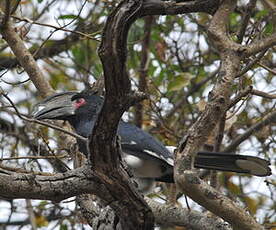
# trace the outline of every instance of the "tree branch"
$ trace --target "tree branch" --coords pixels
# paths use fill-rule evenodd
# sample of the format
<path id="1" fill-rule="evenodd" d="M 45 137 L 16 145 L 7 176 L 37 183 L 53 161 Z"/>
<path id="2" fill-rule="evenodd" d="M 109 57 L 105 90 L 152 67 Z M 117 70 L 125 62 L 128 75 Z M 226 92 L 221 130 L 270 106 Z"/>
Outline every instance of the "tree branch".
<path id="1" fill-rule="evenodd" d="M 232 141 L 231 144 L 224 149 L 224 152 L 231 152 L 235 150 L 242 142 L 246 140 L 254 133 L 266 126 L 270 124 L 272 124 L 276 123 L 276 110 L 275 110 L 270 113 L 266 115 L 263 119 L 252 126 L 242 134 Z"/>
<path id="2" fill-rule="evenodd" d="M 245 49 L 242 52 L 245 57 L 248 57 L 255 54 L 267 49 L 276 45 L 276 33 L 274 33 L 268 37 L 264 38 L 265 39 L 258 40 L 249 45 L 243 47 L 242 49 Z"/>
<path id="3" fill-rule="evenodd" d="M 228 109 L 232 108 L 234 106 L 241 100 L 245 97 L 252 92 L 253 88 L 252 86 L 249 86 L 239 92 L 238 95 L 235 96 L 235 98 L 233 98 L 230 102 L 228 106 Z"/>
<path id="4" fill-rule="evenodd" d="M 102 178 L 87 165 L 83 167 L 63 173 L 59 173 L 52 175 L 35 175 L 31 173 L 28 174 L 10 171 L 0 168 L 0 179 L 1 197 L 8 199 L 16 198 L 37 199 L 49 200 L 57 202 L 70 197 L 80 195 L 78 198 L 82 204 L 82 211 L 84 211 L 87 219 L 91 218 L 89 224 L 95 227 L 100 225 L 100 222 L 95 221 L 95 217 L 97 220 L 99 214 L 112 217 L 112 210 L 109 208 L 105 208 L 104 211 L 95 212 L 91 207 L 93 205 L 89 195 L 81 195 L 83 194 L 90 193 L 94 194 L 104 201 L 105 204 L 111 204 L 115 202 L 110 190 L 101 183 Z M 175 226 L 175 225 L 188 227 L 194 230 L 204 229 L 209 230 L 213 229 L 222 230 L 229 230 L 229 227 L 224 223 L 216 218 L 206 216 L 206 215 L 196 211 L 192 211 L 165 204 L 160 204 L 147 197 L 146 199 L 147 203 L 152 209 L 156 218 L 157 223 L 167 226 Z M 125 228 L 119 225 L 117 225 L 123 229 Z M 98 218 L 102 220 L 104 218 Z"/>
<path id="5" fill-rule="evenodd" d="M 256 5 L 257 0 L 251 0 L 253 1 L 249 1 L 249 2 L 246 6 L 246 7 L 243 17 L 242 24 L 237 34 L 238 39 L 238 43 L 242 43 L 246 30 L 247 27 L 250 19 L 251 14 Z"/>
<path id="6" fill-rule="evenodd" d="M 219 219 L 215 218 L 211 218 L 207 216 L 207 215 L 197 211 L 194 211 L 178 207 L 173 206 L 169 204 L 161 204 L 149 198 L 145 198 L 148 204 L 151 208 L 154 214 L 156 223 L 165 226 L 182 226 L 188 229 L 195 230 L 230 230 L 231 228 L 224 222 Z"/>
<path id="7" fill-rule="evenodd" d="M 271 94 L 261 91 L 254 89 L 253 88 L 251 94 L 254 95 L 262 97 L 268 99 L 276 99 L 276 94 Z"/>
<path id="8" fill-rule="evenodd" d="M 200 147 L 203 145 L 221 117 L 226 111 L 230 102 L 231 88 L 234 83 L 235 76 L 239 73 L 240 59 L 239 53 L 235 52 L 236 45 L 231 45 L 234 43 L 227 37 L 227 27 L 229 16 L 235 7 L 237 2 L 230 0 L 224 0 L 212 19 L 209 28 L 209 32 L 214 43 L 220 51 L 222 63 L 220 71 L 218 75 L 218 80 L 210 93 L 208 102 L 203 113 L 190 129 L 187 135 L 180 145 L 176 157 L 175 162 L 176 162 L 174 171 L 176 183 L 183 192 L 201 205 L 230 223 L 238 229 L 249 230 L 257 230 L 263 229 L 254 219 L 232 201 L 211 187 L 206 183 L 200 180 L 197 174 L 192 170 L 193 160 L 193 156 L 198 152 Z"/>
<path id="9" fill-rule="evenodd" d="M 29 174 L 11 172 L 0 168 L 0 177 L 1 197 L 10 198 L 8 199 L 15 198 L 38 199 L 57 201 L 60 201 L 67 198 L 78 195 L 86 193 L 91 193 L 95 194 L 100 197 L 104 198 L 108 202 L 112 202 L 113 200 L 106 189 L 102 185 L 100 181 L 100 177 L 93 172 L 88 166 L 84 167 L 62 173 L 58 173 L 53 176 L 45 176 Z"/>
<path id="10" fill-rule="evenodd" d="M 149 62 L 149 50 L 150 46 L 152 25 L 154 21 L 154 17 L 152 16 L 148 16 L 144 18 L 145 27 L 144 30 L 144 37 L 142 41 L 141 60 L 139 72 L 138 90 L 145 93 L 148 87 L 147 83 L 148 79 L 147 78 Z M 144 108 L 144 104 L 141 102 L 136 104 L 135 109 L 135 125 L 141 128 L 143 123 Z"/>
<path id="11" fill-rule="evenodd" d="M 145 97 L 142 93 L 131 94 L 130 89 L 130 82 L 125 64 L 127 55 L 126 43 L 128 31 L 130 26 L 139 15 L 143 1 L 138 0 L 132 1 L 124 1 L 119 4 L 108 17 L 102 36 L 102 42 L 99 49 L 99 55 L 103 65 L 106 94 L 104 103 L 95 125 L 90 142 L 90 147 L 91 153 L 89 158 L 92 168 L 102 175 L 104 175 L 104 180 L 102 181 L 111 192 L 113 196 L 114 200 L 110 205 L 119 218 L 122 229 L 132 229 L 134 225 L 138 229 L 152 229 L 154 222 L 153 215 L 150 209 L 141 196 L 135 190 L 129 180 L 128 176 L 120 164 L 120 150 L 116 138 L 117 127 L 122 115 L 128 108 L 131 105 Z"/>
<path id="12" fill-rule="evenodd" d="M 205 12 L 211 14 L 213 14 L 217 9 L 219 5 L 219 1 L 217 0 L 200 0 L 180 2 L 156 0 L 145 0 L 143 3 L 141 11 L 141 16 L 154 15 L 172 15 L 188 13 L 197 12 Z"/>
<path id="13" fill-rule="evenodd" d="M 35 60 L 46 58 L 49 58 L 59 54 L 64 51 L 68 50 L 72 46 L 78 42 L 81 38 L 83 33 L 89 32 L 89 34 L 93 33 L 93 32 L 98 30 L 98 28 L 92 23 L 86 25 L 82 23 L 80 23 L 76 28 L 73 33 L 64 38 L 59 40 L 48 40 L 45 45 L 45 46 L 39 49 L 36 53 L 34 57 Z M 13 58 L 1 57 L 0 60 L 0 71 L 7 69 L 15 68 L 16 66 L 20 64 L 17 59 Z M 30 48 L 28 52 L 33 53 L 36 51 L 32 48 Z"/>
<path id="14" fill-rule="evenodd" d="M 12 50 L 17 58 L 19 62 L 26 72 L 39 92 L 43 97 L 49 96 L 54 93 L 54 92 L 48 81 L 44 78 L 42 73 L 36 63 L 32 55 L 25 46 L 23 42 L 19 36 L 15 31 L 10 22 L 8 21 L 5 26 L 1 28 L 0 32 L 5 40 L 6 40 Z"/>
<path id="15" fill-rule="evenodd" d="M 202 87 L 209 81 L 213 79 L 218 74 L 219 70 L 219 67 L 218 69 L 209 74 L 209 76 L 205 78 L 201 81 L 197 83 L 194 83 L 185 94 L 182 99 L 178 101 L 170 111 L 165 115 L 165 119 L 167 119 L 173 116 L 177 111 L 179 109 L 184 106 L 189 96 L 196 92 Z"/>

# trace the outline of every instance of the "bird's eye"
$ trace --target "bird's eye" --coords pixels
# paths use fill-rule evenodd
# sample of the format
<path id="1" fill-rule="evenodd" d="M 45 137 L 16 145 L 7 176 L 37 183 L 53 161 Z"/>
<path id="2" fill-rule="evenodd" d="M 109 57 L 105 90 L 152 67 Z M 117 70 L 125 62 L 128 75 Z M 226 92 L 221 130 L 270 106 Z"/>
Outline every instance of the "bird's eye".
<path id="1" fill-rule="evenodd" d="M 73 103 L 76 108 L 77 109 L 85 104 L 86 104 L 86 100 L 83 98 L 79 98 L 75 100 L 74 101 Z"/>

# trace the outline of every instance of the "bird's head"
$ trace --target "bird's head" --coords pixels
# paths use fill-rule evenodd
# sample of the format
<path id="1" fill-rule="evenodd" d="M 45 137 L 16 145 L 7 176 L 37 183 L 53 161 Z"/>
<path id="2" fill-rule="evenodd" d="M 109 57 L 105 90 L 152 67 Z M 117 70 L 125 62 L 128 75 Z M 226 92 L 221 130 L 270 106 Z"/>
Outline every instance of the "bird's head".
<path id="1" fill-rule="evenodd" d="M 46 119 L 65 120 L 69 120 L 74 119 L 79 117 L 84 118 L 90 118 L 95 116 L 99 111 L 103 103 L 103 98 L 97 95 L 95 91 L 83 91 L 79 93 L 70 91 L 71 92 L 67 92 L 55 94 L 45 99 L 39 103 L 34 106 L 33 113 L 34 118 L 41 120 Z"/>

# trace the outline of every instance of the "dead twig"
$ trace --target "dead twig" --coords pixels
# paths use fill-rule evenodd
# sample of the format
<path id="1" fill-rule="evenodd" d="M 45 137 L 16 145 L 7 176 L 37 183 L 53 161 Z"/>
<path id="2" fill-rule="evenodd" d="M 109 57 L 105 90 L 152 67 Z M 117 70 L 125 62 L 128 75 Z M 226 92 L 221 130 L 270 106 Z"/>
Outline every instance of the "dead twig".
<path id="1" fill-rule="evenodd" d="M 69 32 L 72 33 L 77 34 L 83 37 L 99 42 L 101 41 L 93 36 L 97 35 L 101 33 L 101 31 L 98 31 L 91 34 L 87 34 L 80 31 L 78 31 L 67 29 L 63 27 L 53 26 L 55 25 L 50 24 L 37 22 L 30 19 L 26 17 L 21 17 L 13 15 L 10 17 L 17 19 L 17 20 L 25 22 L 36 25 L 48 27 L 55 29 L 56 31 L 60 30 L 65 32 Z"/>
<path id="2" fill-rule="evenodd" d="M 43 156 L 24 156 L 14 157 L 10 157 L 0 158 L 0 163 L 1 161 L 12 160 L 27 159 L 54 159 L 58 158 L 59 159 L 68 157 L 68 155 L 66 154 L 61 154 L 63 155 L 59 155 Z"/>
<path id="3" fill-rule="evenodd" d="M 276 99 L 276 94 L 271 94 L 261 91 L 253 89 L 251 92 L 252 95 L 254 95 L 262 97 L 268 99 Z"/>
<path id="4" fill-rule="evenodd" d="M 12 167 L 7 166 L 0 164 L 0 171 L 1 173 L 1 169 L 6 171 L 18 173 L 31 174 L 35 175 L 48 176 L 53 176 L 56 174 L 46 172 L 36 171 L 31 171 L 20 168 Z"/>
<path id="5" fill-rule="evenodd" d="M 235 150 L 242 142 L 246 140 L 255 132 L 256 132 L 261 129 L 267 125 L 271 123 L 276 123 L 276 110 L 275 110 L 270 113 L 266 115 L 263 119 L 252 126 L 246 131 L 231 142 L 231 144 L 222 151 L 225 152 L 231 152 Z"/>

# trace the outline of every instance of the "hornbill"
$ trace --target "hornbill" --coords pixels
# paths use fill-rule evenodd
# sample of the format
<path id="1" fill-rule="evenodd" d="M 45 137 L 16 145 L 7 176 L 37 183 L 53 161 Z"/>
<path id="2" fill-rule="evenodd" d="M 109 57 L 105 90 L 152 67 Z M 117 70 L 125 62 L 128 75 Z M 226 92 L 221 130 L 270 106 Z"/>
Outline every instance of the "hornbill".
<path id="1" fill-rule="evenodd" d="M 162 143 L 146 132 L 132 124 L 122 121 L 119 122 L 117 133 L 120 137 L 122 152 L 122 158 L 131 170 L 134 177 L 139 181 L 148 180 L 149 182 L 153 181 L 157 181 L 173 183 L 173 155 Z M 89 137 L 99 112 L 103 104 L 104 98 L 91 91 L 84 91 L 82 92 L 69 92 L 59 93 L 49 97 L 37 104 L 34 108 L 33 116 L 37 119 L 55 119 L 68 121 L 78 134 L 84 137 Z M 267 176 L 271 175 L 270 163 L 266 160 L 253 156 L 239 155 L 228 153 L 202 152 L 198 152 L 195 158 L 194 167 L 199 168 L 251 174 L 257 176 Z M 82 144 L 78 139 L 79 150 L 85 154 L 87 153 L 86 145 Z"/>

